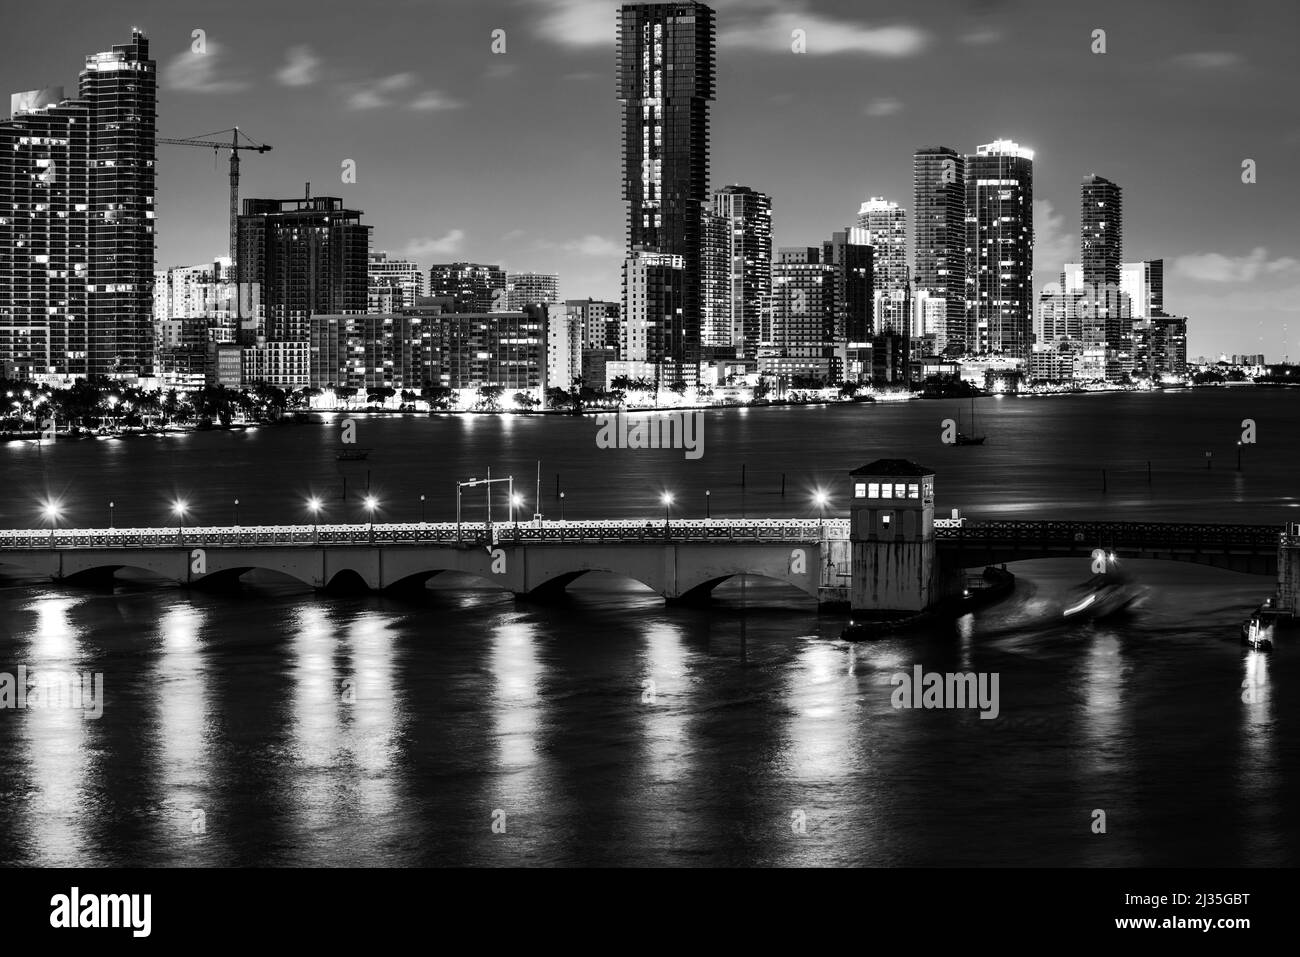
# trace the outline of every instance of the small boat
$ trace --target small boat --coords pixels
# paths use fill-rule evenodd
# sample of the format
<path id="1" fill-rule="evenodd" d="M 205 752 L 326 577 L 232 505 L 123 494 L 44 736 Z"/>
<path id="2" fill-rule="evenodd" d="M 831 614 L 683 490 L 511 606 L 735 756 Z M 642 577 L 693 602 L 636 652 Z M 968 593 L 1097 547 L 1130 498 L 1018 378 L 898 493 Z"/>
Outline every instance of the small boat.
<path id="1" fill-rule="evenodd" d="M 958 419 L 958 430 L 956 434 L 954 444 L 958 446 L 976 446 L 984 444 L 986 436 L 975 434 L 968 435 L 960 430 L 960 419 Z M 974 398 L 972 395 L 971 402 L 971 428 L 973 434 L 975 431 L 975 415 Z"/>
<path id="2" fill-rule="evenodd" d="M 1063 617 L 1069 619 L 1101 619 L 1128 611 L 1142 595 L 1128 577 L 1116 571 L 1108 571 L 1094 576 L 1076 589 L 1076 600 L 1063 610 Z"/>
<path id="3" fill-rule="evenodd" d="M 1244 623 L 1241 629 L 1243 642 L 1254 650 L 1265 651 L 1272 649 L 1275 629 L 1275 622 L 1258 612 Z"/>

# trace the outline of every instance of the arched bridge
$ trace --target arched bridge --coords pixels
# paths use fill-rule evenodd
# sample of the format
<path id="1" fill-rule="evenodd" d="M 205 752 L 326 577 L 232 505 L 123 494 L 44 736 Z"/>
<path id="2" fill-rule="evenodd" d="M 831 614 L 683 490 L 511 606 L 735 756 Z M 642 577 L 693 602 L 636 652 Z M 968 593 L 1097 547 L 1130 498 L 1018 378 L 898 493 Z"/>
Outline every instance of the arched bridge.
<path id="1" fill-rule="evenodd" d="M 66 582 L 106 580 L 121 568 L 139 568 L 180 584 L 199 585 L 233 581 L 252 570 L 270 570 L 323 590 L 349 583 L 377 591 L 420 587 L 439 573 L 458 572 L 480 577 L 518 595 L 540 597 L 557 593 L 583 574 L 599 570 L 634 579 L 671 601 L 704 598 L 721 582 L 740 574 L 781 581 L 826 604 L 846 602 L 851 574 L 847 519 L 710 520 L 573 521 L 487 524 L 475 523 L 29 530 L 0 531 L 0 565 L 13 565 Z M 1254 574 L 1277 574 L 1280 550 L 1288 544 L 1279 527 L 1164 523 L 1001 521 L 979 522 L 936 519 L 933 538 L 939 562 L 951 569 L 1053 557 L 1087 557 L 1097 547 L 1122 557 L 1188 561 Z"/>
<path id="2" fill-rule="evenodd" d="M 813 598 L 821 598 L 825 523 L 799 519 L 731 522 L 706 520 L 524 523 L 517 524 L 445 523 L 258 527 L 28 530 L 0 531 L 0 561 L 71 583 L 108 579 L 123 567 L 143 570 L 184 585 L 218 584 L 257 569 L 277 572 L 319 589 L 352 583 L 378 591 L 421 587 L 431 578 L 446 571 L 471 574 L 520 595 L 540 597 L 559 592 L 578 577 L 597 570 L 635 579 L 669 600 L 704 599 L 718 584 L 736 575 L 758 576 L 789 584 Z"/>

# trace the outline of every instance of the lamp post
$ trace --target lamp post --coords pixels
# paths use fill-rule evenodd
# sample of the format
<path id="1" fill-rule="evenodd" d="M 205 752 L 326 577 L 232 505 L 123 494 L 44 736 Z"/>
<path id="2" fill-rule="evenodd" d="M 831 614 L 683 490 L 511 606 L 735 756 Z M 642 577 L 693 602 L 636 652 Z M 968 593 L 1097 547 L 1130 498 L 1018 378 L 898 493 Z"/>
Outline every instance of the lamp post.
<path id="1" fill-rule="evenodd" d="M 562 524 L 565 520 L 564 515 L 564 508 L 565 492 L 561 491 L 559 494 L 560 512 L 560 517 Z"/>
<path id="2" fill-rule="evenodd" d="M 114 521 L 114 514 L 115 502 L 111 501 L 108 504 L 110 516 L 110 529 L 115 528 Z"/>
<path id="3" fill-rule="evenodd" d="M 239 509 L 240 502 L 238 498 L 234 498 L 234 512 L 235 522 L 234 522 L 236 529 L 240 526 Z"/>
<path id="4" fill-rule="evenodd" d="M 375 496 L 367 495 L 364 501 L 364 505 L 368 512 L 369 518 L 369 540 L 372 545 L 374 542 L 374 514 L 379 504 Z"/>
<path id="5" fill-rule="evenodd" d="M 706 521 L 711 520 L 710 499 L 711 501 L 711 491 L 706 489 L 705 493 L 706 501 Z"/>
<path id="6" fill-rule="evenodd" d="M 179 499 L 173 503 L 172 510 L 177 519 L 178 525 L 178 544 L 183 542 L 183 535 L 184 519 L 188 506 L 186 502 Z"/>
<path id="7" fill-rule="evenodd" d="M 1237 447 L 1237 471 L 1240 472 L 1242 467 L 1242 448 L 1243 444 L 1240 440 L 1236 443 Z"/>
<path id="8" fill-rule="evenodd" d="M 52 548 L 54 546 L 55 536 L 55 532 L 61 512 L 61 507 L 56 501 L 50 500 L 45 503 L 43 510 L 43 516 L 51 522 L 50 535 L 50 542 Z"/>
<path id="9" fill-rule="evenodd" d="M 511 510 L 515 536 L 517 541 L 519 534 L 519 512 L 523 504 L 523 499 L 522 495 L 516 494 L 512 494 L 511 499 Z"/>
<path id="10" fill-rule="evenodd" d="M 425 507 L 426 497 L 423 493 L 420 495 L 421 511 L 421 525 L 425 524 L 426 520 L 426 514 Z"/>
<path id="11" fill-rule="evenodd" d="M 669 492 L 664 492 L 662 498 L 662 502 L 665 508 L 665 533 L 667 534 L 670 522 L 670 511 L 673 500 L 673 495 Z"/>
<path id="12" fill-rule="evenodd" d="M 825 520 L 825 511 L 829 500 L 826 491 L 818 489 L 814 494 L 814 503 L 818 506 L 820 511 L 819 528 L 819 536 L 824 538 L 825 534 L 825 530 L 824 526 Z"/>
<path id="13" fill-rule="evenodd" d="M 319 498 L 312 496 L 307 503 L 307 509 L 311 512 L 312 516 L 314 531 L 314 541 L 319 543 L 319 514 L 322 504 Z"/>

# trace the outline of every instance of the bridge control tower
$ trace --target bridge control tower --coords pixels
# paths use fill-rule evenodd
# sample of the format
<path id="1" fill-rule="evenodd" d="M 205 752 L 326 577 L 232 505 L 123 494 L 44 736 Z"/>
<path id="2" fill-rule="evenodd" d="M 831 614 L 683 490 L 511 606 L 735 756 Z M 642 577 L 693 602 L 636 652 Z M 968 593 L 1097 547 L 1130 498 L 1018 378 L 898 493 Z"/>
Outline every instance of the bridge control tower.
<path id="1" fill-rule="evenodd" d="M 925 610 L 941 598 L 941 573 L 934 533 L 934 471 L 906 459 L 879 459 L 850 472 L 850 530 L 851 572 L 850 603 L 853 614 L 884 619 L 907 616 Z"/>

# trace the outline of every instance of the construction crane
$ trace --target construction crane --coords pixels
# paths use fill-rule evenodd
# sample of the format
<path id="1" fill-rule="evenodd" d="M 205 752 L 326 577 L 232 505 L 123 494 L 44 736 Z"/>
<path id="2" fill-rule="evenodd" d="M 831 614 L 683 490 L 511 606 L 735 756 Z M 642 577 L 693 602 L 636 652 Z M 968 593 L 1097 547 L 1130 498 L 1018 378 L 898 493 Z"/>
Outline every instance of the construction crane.
<path id="1" fill-rule="evenodd" d="M 230 192 L 229 209 L 229 254 L 235 266 L 237 290 L 240 282 L 240 266 L 238 252 L 238 208 L 240 151 L 253 151 L 259 153 L 270 151 L 273 147 L 254 141 L 237 127 L 189 138 L 157 138 L 157 144 L 212 148 L 216 152 L 223 149 L 230 150 L 229 183 Z M 214 138 L 230 133 L 230 142 L 225 142 Z M 237 309 L 240 297 L 238 291 L 236 295 Z"/>

